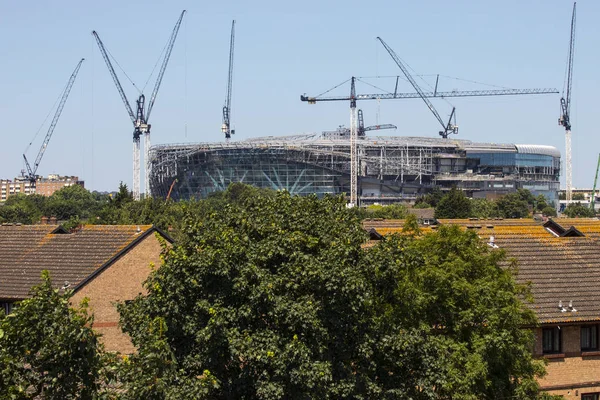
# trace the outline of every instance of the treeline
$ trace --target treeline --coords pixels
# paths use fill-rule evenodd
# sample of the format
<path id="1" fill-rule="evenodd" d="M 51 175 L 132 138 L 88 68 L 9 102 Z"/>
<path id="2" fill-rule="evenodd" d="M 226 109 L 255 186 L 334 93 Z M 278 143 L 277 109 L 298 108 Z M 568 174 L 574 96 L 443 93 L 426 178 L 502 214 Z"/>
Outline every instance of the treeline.
<path id="1" fill-rule="evenodd" d="M 69 230 L 83 223 L 116 225 L 117 224 L 153 224 L 163 229 L 179 225 L 186 210 L 202 208 L 214 203 L 243 200 L 253 196 L 274 196 L 277 192 L 267 189 L 260 189 L 240 183 L 231 184 L 226 191 L 214 193 L 204 200 L 169 201 L 159 198 L 150 198 L 134 201 L 132 195 L 125 184 L 121 183 L 118 192 L 113 196 L 89 191 L 78 185 L 63 188 L 50 196 L 20 194 L 11 196 L 0 206 L 0 222 L 31 224 L 39 223 L 43 217 L 54 218 Z M 444 193 L 438 189 L 418 199 L 412 208 L 435 208 L 435 218 L 526 218 L 534 212 L 556 217 L 557 212 L 543 195 L 533 196 L 528 190 L 520 189 L 497 200 L 477 199 L 468 199 L 461 190 L 453 189 Z M 404 219 L 408 214 L 408 207 L 401 204 L 383 205 L 374 205 L 352 209 L 359 219 L 373 218 Z M 563 213 L 570 217 L 592 217 L 596 215 L 587 207 L 578 203 L 571 203 Z"/>
<path id="2" fill-rule="evenodd" d="M 153 270 L 145 284 L 146 294 L 118 305 L 121 328 L 129 334 L 137 351 L 129 356 L 105 353 L 85 302 L 70 309 L 72 291 L 54 291 L 48 274 L 9 317 L 0 312 L 0 399 L 264 399 L 533 399 L 550 398 L 540 393 L 536 378 L 544 374 L 544 360 L 533 358 L 534 333 L 525 327 L 537 326 L 536 316 L 524 302 L 530 298 L 528 288 L 515 283 L 512 270 L 499 267 L 505 253 L 482 245 L 476 233 L 448 225 L 423 236 L 412 216 L 401 235 L 393 235 L 372 247 L 364 248 L 366 236 L 355 209 L 347 209 L 344 197 L 295 197 L 285 192 L 264 191 L 237 184 L 203 202 L 166 203 L 147 200 L 139 204 L 158 204 L 178 210 L 183 228 L 173 247 L 164 247 L 163 264 Z M 118 196 L 98 209 L 117 219 L 108 210 L 131 207 L 132 199 Z"/>

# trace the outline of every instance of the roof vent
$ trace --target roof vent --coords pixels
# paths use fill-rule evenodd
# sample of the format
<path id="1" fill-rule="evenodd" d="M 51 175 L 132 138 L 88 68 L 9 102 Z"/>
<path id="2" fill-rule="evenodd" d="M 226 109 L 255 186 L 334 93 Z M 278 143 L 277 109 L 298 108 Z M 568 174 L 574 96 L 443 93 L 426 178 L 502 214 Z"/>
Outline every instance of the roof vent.
<path id="1" fill-rule="evenodd" d="M 141 231 L 141 230 L 140 226 L 137 226 L 136 231 L 138 233 L 142 232 Z"/>
<path id="2" fill-rule="evenodd" d="M 577 312 L 577 309 L 574 308 L 572 300 L 570 301 L 569 302 L 569 310 L 572 312 Z"/>
<path id="3" fill-rule="evenodd" d="M 488 243 L 487 242 L 488 246 L 489 246 L 493 248 L 499 248 L 499 246 L 495 244 L 495 238 L 494 236 L 490 236 Z"/>

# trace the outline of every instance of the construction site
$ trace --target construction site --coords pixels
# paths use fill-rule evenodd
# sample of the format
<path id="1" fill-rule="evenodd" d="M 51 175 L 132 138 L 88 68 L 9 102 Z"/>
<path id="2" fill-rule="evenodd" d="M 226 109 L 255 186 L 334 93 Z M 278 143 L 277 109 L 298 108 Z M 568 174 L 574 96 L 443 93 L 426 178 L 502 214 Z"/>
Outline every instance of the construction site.
<path id="1" fill-rule="evenodd" d="M 361 204 L 411 201 L 435 187 L 448 189 L 454 186 L 461 188 L 471 197 L 496 197 L 521 188 L 529 189 L 535 194 L 544 194 L 552 203 L 558 198 L 560 168 L 560 152 L 552 146 L 476 143 L 466 140 L 451 140 L 442 138 L 375 136 L 359 138 L 357 145 L 359 178 L 357 193 Z M 230 183 L 241 182 L 258 187 L 286 190 L 293 194 L 304 195 L 314 193 L 318 195 L 351 193 L 351 143 L 348 137 L 329 137 L 324 134 L 307 134 L 294 136 L 257 138 L 243 141 L 184 145 L 159 145 L 151 148 L 151 191 L 156 196 L 178 199 L 203 198 L 216 191 L 224 190 Z"/>
<path id="2" fill-rule="evenodd" d="M 148 97 L 141 90 L 135 104 L 129 101 L 113 65 L 118 65 L 96 32 L 92 34 L 133 126 L 133 198 L 141 199 L 141 187 L 144 180 L 145 196 L 177 199 L 199 199 L 226 188 L 230 183 L 241 182 L 262 188 L 285 190 L 298 195 L 346 194 L 350 206 L 375 203 L 410 202 L 435 188 L 446 190 L 456 186 L 474 198 L 495 198 L 521 188 L 530 190 L 534 195 L 543 195 L 557 207 L 562 167 L 566 186 L 566 202 L 571 201 L 572 189 L 571 134 L 570 112 L 575 19 L 575 5 L 571 21 L 571 34 L 565 87 L 567 92 L 560 99 L 561 112 L 558 122 L 566 131 L 565 158 L 561 165 L 561 153 L 556 147 L 540 144 L 480 143 L 452 138 L 458 133 L 454 106 L 447 119 L 443 119 L 431 100 L 470 97 L 513 96 L 558 94 L 558 90 L 551 88 L 438 91 L 438 81 L 432 90 L 423 90 L 407 66 L 382 38 L 376 38 L 399 69 L 394 88 L 376 93 L 357 93 L 356 85 L 362 78 L 353 76 L 341 84 L 349 83 L 347 95 L 331 96 L 328 90 L 317 96 L 300 95 L 301 102 L 308 104 L 346 102 L 351 110 L 349 128 L 340 127 L 334 131 L 251 138 L 239 141 L 233 140 L 232 117 L 232 101 L 235 33 L 235 20 L 231 25 L 227 87 L 222 115 L 223 142 L 151 145 L 149 119 L 183 19 L 186 12 L 182 11 L 174 26 L 164 51 L 153 90 Z M 357 102 L 390 100 L 415 99 L 424 103 L 439 124 L 439 137 L 413 137 L 406 131 L 394 136 L 375 136 L 366 133 L 397 127 L 390 124 L 365 126 L 362 111 L 358 109 Z M 36 172 L 83 60 L 82 58 L 71 76 L 44 141 L 32 167 L 23 154 L 27 171 L 23 170 L 22 177 L 34 186 L 39 177 Z M 407 93 L 397 91 L 400 78 L 410 83 L 414 91 Z"/>

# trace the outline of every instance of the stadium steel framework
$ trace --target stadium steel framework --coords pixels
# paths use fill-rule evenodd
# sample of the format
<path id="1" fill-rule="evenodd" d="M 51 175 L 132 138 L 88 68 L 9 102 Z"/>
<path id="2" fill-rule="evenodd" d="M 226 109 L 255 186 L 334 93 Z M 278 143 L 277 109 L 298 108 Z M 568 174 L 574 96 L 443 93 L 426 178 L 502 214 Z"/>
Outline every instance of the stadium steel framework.
<path id="1" fill-rule="evenodd" d="M 499 195 L 524 187 L 537 194 L 543 194 L 554 202 L 559 188 L 560 152 L 552 146 L 479 143 L 469 141 L 419 137 L 362 137 L 358 142 L 359 168 L 359 198 L 362 203 L 383 203 L 411 200 L 437 186 L 446 189 L 456 185 L 473 197 L 487 197 Z M 350 139 L 344 135 L 337 137 L 321 134 L 304 134 L 291 136 L 255 138 L 236 142 L 207 143 L 153 146 L 150 153 L 151 171 L 150 184 L 153 195 L 165 198 L 172 186 L 171 199 L 203 198 L 215 191 L 224 190 L 231 182 L 243 182 L 257 187 L 286 190 L 293 194 L 304 195 L 314 193 L 318 195 L 350 193 Z"/>

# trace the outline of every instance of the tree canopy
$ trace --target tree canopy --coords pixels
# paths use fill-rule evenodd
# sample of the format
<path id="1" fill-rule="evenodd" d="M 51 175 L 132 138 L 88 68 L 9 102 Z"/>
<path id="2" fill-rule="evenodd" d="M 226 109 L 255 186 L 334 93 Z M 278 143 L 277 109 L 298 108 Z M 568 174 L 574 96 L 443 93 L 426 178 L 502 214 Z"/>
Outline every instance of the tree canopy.
<path id="1" fill-rule="evenodd" d="M 563 212 L 565 215 L 571 218 L 582 217 L 594 217 L 595 213 L 589 206 L 585 206 L 578 202 L 574 202 L 567 205 L 567 206 Z"/>
<path id="2" fill-rule="evenodd" d="M 86 305 L 71 309 L 69 303 L 72 294 L 69 290 L 61 293 L 53 288 L 47 271 L 42 277 L 42 283 L 32 289 L 30 298 L 20 302 L 14 311 L 6 317 L 0 310 L 0 398 L 25 400 L 42 398 L 47 399 L 90 399 L 99 394 L 98 378 L 103 365 L 102 351 L 97 335 L 91 328 L 92 316 L 88 314 Z"/>
<path id="3" fill-rule="evenodd" d="M 448 218 L 453 219 L 470 217 L 471 213 L 471 202 L 462 191 L 454 187 L 449 192 L 444 195 L 438 203 L 435 209 L 435 218 Z"/>
<path id="4" fill-rule="evenodd" d="M 126 360 L 121 377 L 124 398 L 273 399 L 343 398 L 420 399 L 450 398 L 461 399 L 501 398 L 532 399 L 539 393 L 534 377 L 543 373 L 543 362 L 532 359 L 533 334 L 521 326 L 536 324 L 535 316 L 520 300 L 527 298 L 526 289 L 514 283 L 511 270 L 499 267 L 503 252 L 485 247 L 474 233 L 443 226 L 434 234 L 419 235 L 418 226 L 369 249 L 363 249 L 365 236 L 355 212 L 346 208 L 343 198 L 293 197 L 283 192 L 273 195 L 256 195 L 234 202 L 221 203 L 186 213 L 184 234 L 180 242 L 165 252 L 163 265 L 154 271 L 146 283 L 147 294 L 119 306 L 124 330 L 129 333 L 139 352 Z"/>

